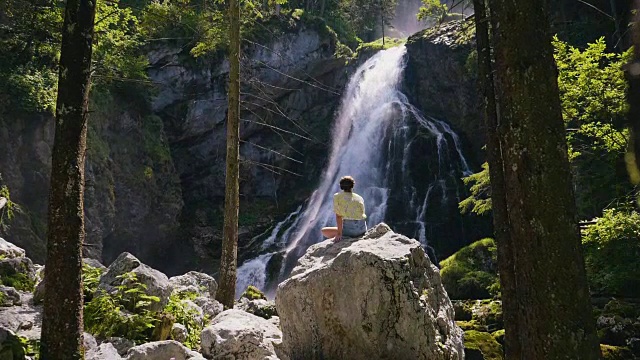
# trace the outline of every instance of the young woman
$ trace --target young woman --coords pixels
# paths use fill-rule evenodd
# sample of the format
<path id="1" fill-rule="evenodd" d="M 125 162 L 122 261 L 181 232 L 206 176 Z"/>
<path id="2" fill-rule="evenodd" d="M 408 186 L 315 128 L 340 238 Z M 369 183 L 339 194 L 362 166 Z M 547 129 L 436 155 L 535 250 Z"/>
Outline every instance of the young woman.
<path id="1" fill-rule="evenodd" d="M 367 231 L 365 207 L 363 198 L 352 191 L 356 181 L 350 176 L 346 176 L 340 179 L 340 187 L 343 191 L 335 194 L 333 200 L 336 219 L 337 227 L 326 227 L 322 229 L 322 234 L 328 238 L 333 238 L 337 242 L 341 240 L 343 236 L 352 237 L 357 237 L 362 235 Z"/>

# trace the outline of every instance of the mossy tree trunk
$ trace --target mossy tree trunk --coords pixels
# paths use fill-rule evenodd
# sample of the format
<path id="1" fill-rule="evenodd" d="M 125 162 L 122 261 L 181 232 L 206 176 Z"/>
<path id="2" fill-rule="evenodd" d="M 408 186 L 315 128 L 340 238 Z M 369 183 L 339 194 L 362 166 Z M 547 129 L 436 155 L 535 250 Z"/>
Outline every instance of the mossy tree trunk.
<path id="1" fill-rule="evenodd" d="M 226 182 L 225 197 L 225 208 L 222 253 L 220 267 L 220 282 L 216 297 L 227 309 L 233 308 L 235 297 L 235 290 L 237 271 L 238 216 L 239 212 L 239 155 L 240 79 L 240 27 L 239 20 L 240 12 L 238 0 L 229 0 L 230 31 L 230 50 L 229 55 L 230 69 L 229 92 L 229 102 L 227 128 Z"/>
<path id="2" fill-rule="evenodd" d="M 474 0 L 473 4 L 475 12 L 476 36 L 476 41 L 478 57 L 478 71 L 480 86 L 483 92 L 485 121 L 487 132 L 487 158 L 490 165 L 489 169 L 491 182 L 491 191 L 492 209 L 494 224 L 494 235 L 498 248 L 498 263 L 503 303 L 503 312 L 504 322 L 511 324 L 509 333 L 505 333 L 505 342 L 510 354 L 522 354 L 516 337 L 518 326 L 515 316 L 518 304 L 515 300 L 515 287 L 516 289 L 512 244 L 509 232 L 505 193 L 504 164 L 501 153 L 500 135 L 498 131 L 498 125 L 490 42 L 490 24 L 485 0 Z"/>
<path id="3" fill-rule="evenodd" d="M 489 166 L 503 173 L 504 203 L 494 204 L 494 210 L 505 216 L 497 227 L 499 231 L 504 225 L 509 235 L 498 242 L 502 275 L 505 306 L 506 359 L 599 359 L 600 354 L 590 302 L 579 233 L 565 138 L 547 8 L 548 1 L 512 0 L 490 0 L 489 5 L 495 66 L 494 81 L 496 97 L 496 127 L 488 129 L 498 136 L 499 146 L 495 153 L 500 159 Z"/>
<path id="4" fill-rule="evenodd" d="M 88 106 L 88 97 L 90 85 L 92 45 L 95 13 L 95 0 L 67 0 L 62 40 L 55 124 L 55 137 L 52 155 L 52 165 L 48 220 L 48 234 L 42 335 L 41 340 L 41 360 L 70 360 L 83 358 L 83 323 L 82 313 L 83 299 L 81 275 L 82 265 L 82 245 L 85 237 L 84 224 L 84 177 Z"/>

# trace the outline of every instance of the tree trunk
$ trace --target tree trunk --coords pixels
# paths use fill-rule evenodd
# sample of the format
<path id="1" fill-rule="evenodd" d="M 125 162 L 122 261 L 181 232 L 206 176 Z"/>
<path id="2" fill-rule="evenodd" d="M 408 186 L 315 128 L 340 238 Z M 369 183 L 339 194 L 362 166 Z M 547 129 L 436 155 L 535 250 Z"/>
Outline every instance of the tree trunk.
<path id="1" fill-rule="evenodd" d="M 497 243 L 498 253 L 498 263 L 503 305 L 503 321 L 510 324 L 505 333 L 505 352 L 509 354 L 509 358 L 517 359 L 521 357 L 521 350 L 517 341 L 518 325 L 516 320 L 517 306 L 515 292 L 515 275 L 512 250 L 513 245 L 509 233 L 508 217 L 505 194 L 504 171 L 504 165 L 501 154 L 500 138 L 497 115 L 489 32 L 489 22 L 485 0 L 474 0 L 473 4 L 475 12 L 476 36 L 476 41 L 478 57 L 478 75 L 484 99 L 484 112 L 487 135 L 487 156 L 490 174 L 492 209 L 494 225 L 494 236 Z"/>
<path id="2" fill-rule="evenodd" d="M 640 1 L 635 1 L 635 7 L 637 10 L 632 28 L 632 39 L 634 47 L 633 57 L 626 70 L 626 75 L 629 85 L 627 95 L 627 99 L 629 104 L 628 121 L 631 131 L 631 141 L 632 147 L 631 151 L 628 155 L 628 168 L 632 181 L 636 184 L 640 183 Z"/>
<path id="3" fill-rule="evenodd" d="M 49 205 L 47 254 L 45 278 L 45 291 L 41 345 L 41 360 L 70 360 L 83 358 L 83 325 L 82 310 L 83 305 L 81 273 L 82 269 L 82 245 L 85 237 L 84 224 L 84 177 L 88 105 L 88 97 L 90 85 L 92 45 L 95 13 L 95 1 L 85 0 L 67 0 L 62 40 L 56 113 L 55 139 L 52 154 L 52 166 Z"/>
<path id="4" fill-rule="evenodd" d="M 216 298 L 228 309 L 233 308 L 235 297 L 235 288 L 236 282 L 239 198 L 239 125 L 240 107 L 239 103 L 240 89 L 240 27 L 239 20 L 240 12 L 238 0 L 229 0 L 230 28 L 230 47 L 229 60 L 230 64 L 229 101 L 227 129 L 226 185 L 225 194 L 225 208 L 222 253 L 220 267 L 220 282 Z"/>
<path id="5" fill-rule="evenodd" d="M 508 359 L 599 359 L 600 355 L 583 260 L 563 124 L 546 1 L 514 0 L 491 0 L 490 7 L 495 63 L 496 110 L 503 169 L 508 233 L 507 248 L 500 251 L 506 264 L 504 271 L 513 271 L 513 278 L 506 283 L 507 320 L 504 328 L 509 335 L 506 346 Z M 507 277 L 511 274 L 501 274 L 501 279 Z"/>

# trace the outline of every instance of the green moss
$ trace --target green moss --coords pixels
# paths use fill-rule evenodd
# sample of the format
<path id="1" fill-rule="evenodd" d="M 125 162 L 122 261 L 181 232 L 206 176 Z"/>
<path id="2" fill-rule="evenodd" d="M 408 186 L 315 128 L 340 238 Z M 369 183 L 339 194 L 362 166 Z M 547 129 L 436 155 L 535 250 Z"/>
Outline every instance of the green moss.
<path id="1" fill-rule="evenodd" d="M 385 41 L 383 45 L 382 38 L 368 43 L 361 43 L 356 50 L 357 53 L 368 51 L 377 51 L 391 48 L 403 45 L 406 43 L 407 39 L 402 39 L 385 37 Z"/>
<path id="2" fill-rule="evenodd" d="M 601 344 L 600 346 L 602 355 L 602 359 L 607 360 L 624 360 L 634 358 L 631 352 L 628 348 L 624 347 L 613 346 Z"/>
<path id="3" fill-rule="evenodd" d="M 443 284 L 450 298 L 455 299 L 482 299 L 497 295 L 499 290 L 499 280 L 497 274 L 497 250 L 494 240 L 487 238 L 476 242 L 463 248 L 451 256 L 440 263 L 441 267 L 441 275 Z"/>
<path id="4" fill-rule="evenodd" d="M 478 322 L 474 320 L 469 320 L 471 321 L 456 321 L 456 324 L 464 331 L 474 330 L 483 332 L 487 332 L 487 327 L 478 323 Z"/>
<path id="5" fill-rule="evenodd" d="M 497 342 L 504 346 L 504 343 L 505 331 L 503 328 L 492 333 L 491 334 Z"/>
<path id="6" fill-rule="evenodd" d="M 490 333 L 471 330 L 469 330 L 464 332 L 464 339 L 465 353 L 470 352 L 480 352 L 483 356 L 485 360 L 500 360 L 504 359 L 503 351 L 502 347 Z"/>
<path id="7" fill-rule="evenodd" d="M 260 291 L 257 287 L 250 285 L 241 296 L 242 298 L 246 298 L 252 300 L 262 299 L 266 300 L 267 299 L 263 292 Z"/>

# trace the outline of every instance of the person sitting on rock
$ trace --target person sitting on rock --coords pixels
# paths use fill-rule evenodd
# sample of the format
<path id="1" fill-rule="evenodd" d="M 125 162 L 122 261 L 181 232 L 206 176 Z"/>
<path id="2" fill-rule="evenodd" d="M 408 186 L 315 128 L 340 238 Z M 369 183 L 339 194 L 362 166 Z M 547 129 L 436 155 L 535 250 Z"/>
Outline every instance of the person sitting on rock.
<path id="1" fill-rule="evenodd" d="M 341 240 L 343 236 L 350 237 L 357 237 L 362 235 L 367 231 L 365 207 L 363 198 L 352 191 L 356 181 L 350 176 L 346 176 L 340 179 L 340 187 L 343 191 L 335 194 L 333 199 L 334 209 L 336 216 L 337 227 L 326 227 L 322 229 L 322 234 L 328 238 L 333 238 L 336 243 Z"/>

